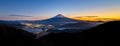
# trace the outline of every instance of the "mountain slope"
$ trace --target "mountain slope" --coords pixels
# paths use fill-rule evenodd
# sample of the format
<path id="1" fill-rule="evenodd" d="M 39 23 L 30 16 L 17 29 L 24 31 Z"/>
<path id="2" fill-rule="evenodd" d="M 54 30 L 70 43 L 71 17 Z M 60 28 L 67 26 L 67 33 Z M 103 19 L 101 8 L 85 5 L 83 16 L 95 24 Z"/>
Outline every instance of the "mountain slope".
<path id="1" fill-rule="evenodd" d="M 41 45 L 40 42 L 39 42 L 33 38 L 35 38 L 35 35 L 25 31 L 12 26 L 10 26 L 2 24 L 1 26 L 0 24 L 0 46 L 4 45 L 5 46 L 9 46 L 7 45 L 14 46 L 40 46 Z"/>
<path id="2" fill-rule="evenodd" d="M 61 24 L 74 23 L 78 22 L 79 21 L 69 18 L 62 16 L 64 15 L 59 14 L 51 18 L 39 21 L 35 21 L 36 23 L 47 24 L 53 24 L 51 25 Z"/>
<path id="3" fill-rule="evenodd" d="M 59 33 L 55 34 L 57 33 L 52 33 L 43 37 L 42 37 L 36 40 L 32 38 L 34 38 L 34 35 L 27 32 L 23 30 L 13 27 L 5 25 L 0 25 L 0 39 L 1 45 L 9 45 L 22 46 L 26 45 L 27 46 L 107 46 L 112 45 L 114 46 L 119 45 L 120 37 L 119 39 L 120 33 L 120 28 L 119 30 L 120 25 L 120 21 L 111 21 L 113 22 L 108 22 L 97 26 L 88 30 L 82 32 L 74 33 L 63 33 L 65 32 L 61 33 Z"/>
<path id="4" fill-rule="evenodd" d="M 55 34 L 57 33 L 52 33 L 49 35 L 45 36 L 39 39 L 42 40 L 44 39 L 45 44 L 44 42 L 45 45 L 60 46 L 105 46 L 114 45 L 112 46 L 117 45 L 119 45 L 119 41 L 120 37 L 119 39 L 120 33 L 120 28 L 119 30 L 120 25 L 120 21 L 111 21 L 113 22 L 108 22 L 95 27 L 85 31 L 76 33 L 63 33 L 65 32 L 61 33 L 59 33 Z M 108 43 L 110 44 L 107 44 Z"/>

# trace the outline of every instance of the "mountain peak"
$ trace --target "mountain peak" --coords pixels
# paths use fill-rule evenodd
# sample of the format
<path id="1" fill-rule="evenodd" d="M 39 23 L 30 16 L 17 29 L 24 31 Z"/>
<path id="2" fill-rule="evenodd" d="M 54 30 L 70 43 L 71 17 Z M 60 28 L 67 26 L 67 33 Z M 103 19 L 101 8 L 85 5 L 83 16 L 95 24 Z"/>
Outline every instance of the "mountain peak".
<path id="1" fill-rule="evenodd" d="M 54 17 L 65 17 L 61 14 L 59 14 Z"/>

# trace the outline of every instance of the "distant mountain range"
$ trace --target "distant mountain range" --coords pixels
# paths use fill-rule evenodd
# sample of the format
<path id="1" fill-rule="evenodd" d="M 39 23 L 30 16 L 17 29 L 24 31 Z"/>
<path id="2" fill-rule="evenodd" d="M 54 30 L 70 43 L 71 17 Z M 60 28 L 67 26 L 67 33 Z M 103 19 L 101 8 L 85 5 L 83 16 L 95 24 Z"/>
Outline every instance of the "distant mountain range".
<path id="1" fill-rule="evenodd" d="M 8 21 L 0 20 L 0 24 L 9 26 L 13 26 L 18 27 L 22 26 L 20 21 Z"/>

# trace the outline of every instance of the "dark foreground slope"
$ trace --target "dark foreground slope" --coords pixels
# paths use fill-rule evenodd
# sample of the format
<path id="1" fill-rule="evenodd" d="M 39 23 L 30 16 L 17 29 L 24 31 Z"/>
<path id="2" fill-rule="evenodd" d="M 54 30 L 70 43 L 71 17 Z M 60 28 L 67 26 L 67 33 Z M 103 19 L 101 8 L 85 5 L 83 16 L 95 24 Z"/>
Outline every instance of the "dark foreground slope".
<path id="1" fill-rule="evenodd" d="M 56 34 L 52 33 L 51 34 L 39 39 L 39 40 L 43 40 L 45 42 L 43 44 L 47 46 L 51 46 L 49 45 L 54 46 L 106 46 L 113 45 L 111 46 L 119 45 L 119 40 L 120 38 L 119 39 L 120 33 L 120 22 L 118 21 L 111 21 L 113 22 L 109 22 L 105 23 L 93 28 L 80 33 L 72 33 L 74 34 L 68 33 L 60 33 Z M 116 42 L 117 40 L 118 42 Z"/>
<path id="2" fill-rule="evenodd" d="M 1 26 L 0 24 L 0 46 L 7 46 L 5 45 L 9 46 L 7 45 L 12 46 L 34 46 L 41 45 L 37 43 L 40 43 L 38 41 L 34 39 L 35 35 L 20 29 L 10 26 L 2 24 Z"/>
<path id="3" fill-rule="evenodd" d="M 91 29 L 87 30 L 83 32 L 73 33 L 59 33 L 55 34 L 57 33 L 52 33 L 48 35 L 38 39 L 34 39 L 34 34 L 32 34 L 20 29 L 18 29 L 14 27 L 4 25 L 0 25 L 0 46 L 10 45 L 12 46 L 16 45 L 14 46 L 111 46 L 109 45 L 114 46 L 118 45 L 119 46 L 119 41 L 120 37 L 119 39 L 120 33 L 120 28 L 119 30 L 120 26 L 120 21 L 111 21 L 113 22 L 108 22 L 100 25 Z"/>

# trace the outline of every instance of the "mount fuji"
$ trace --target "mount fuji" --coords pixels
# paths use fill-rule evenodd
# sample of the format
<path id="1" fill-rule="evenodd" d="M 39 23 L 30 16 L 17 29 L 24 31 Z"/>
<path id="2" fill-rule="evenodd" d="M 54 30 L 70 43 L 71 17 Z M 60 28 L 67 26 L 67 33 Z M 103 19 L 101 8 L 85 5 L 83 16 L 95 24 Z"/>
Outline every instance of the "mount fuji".
<path id="1" fill-rule="evenodd" d="M 42 24 L 46 24 L 49 25 L 47 24 L 56 25 L 64 25 L 65 24 L 76 23 L 80 21 L 76 20 L 66 17 L 61 14 L 59 14 L 51 18 L 39 21 L 34 21 L 37 23 Z"/>
<path id="2" fill-rule="evenodd" d="M 41 29 L 43 31 L 44 29 L 47 29 L 48 30 L 50 29 L 50 33 L 53 30 L 53 32 L 56 32 L 56 30 L 66 30 L 65 32 L 67 32 L 67 30 L 66 29 L 70 29 L 71 31 L 68 31 L 68 32 L 78 32 L 78 31 L 73 31 L 73 30 L 81 30 L 82 31 L 82 30 L 90 29 L 90 28 L 94 27 L 100 24 L 92 23 L 91 22 L 88 22 L 83 20 L 75 20 L 76 19 L 68 18 L 68 17 L 63 16 L 62 14 L 59 14 L 55 16 L 44 20 L 36 20 L 36 21 L 30 21 L 25 23 L 29 23 L 32 24 L 32 28 L 34 28 L 35 27 L 36 28 L 31 30 L 31 28 L 24 29 L 30 31 L 30 32 L 39 32 L 40 30 L 39 29 Z M 41 27 L 38 27 L 39 24 Z M 57 31 L 58 33 L 59 31 Z M 35 30 L 33 31 L 33 30 Z M 43 29 L 43 30 L 42 29 Z M 55 30 L 55 31 L 54 31 Z M 61 31 L 60 31 L 61 32 Z"/>

